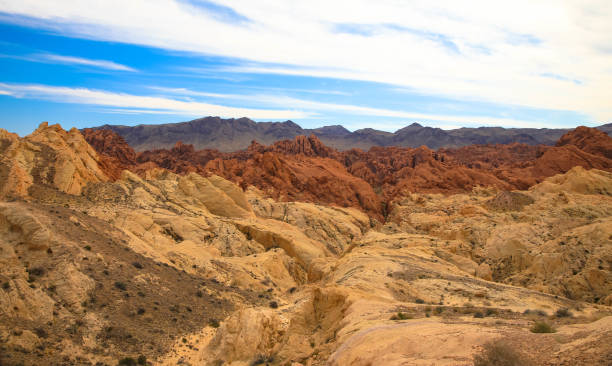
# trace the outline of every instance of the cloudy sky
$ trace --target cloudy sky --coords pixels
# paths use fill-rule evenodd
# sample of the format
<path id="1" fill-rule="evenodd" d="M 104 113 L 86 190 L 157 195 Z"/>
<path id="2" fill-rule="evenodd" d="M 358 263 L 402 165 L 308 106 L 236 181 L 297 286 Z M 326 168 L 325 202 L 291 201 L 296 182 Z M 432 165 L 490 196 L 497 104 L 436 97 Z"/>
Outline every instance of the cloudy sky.
<path id="1" fill-rule="evenodd" d="M 544 127 L 592 126 L 612 122 L 612 2 L 608 0 L 455 1 L 361 0 L 340 1 L 328 0 L 90 0 L 0 0 L 0 127 L 26 135 L 42 121 L 59 122 L 65 127 L 86 127 L 105 123 L 126 124 L 178 122 L 212 114 L 224 117 L 249 117 L 257 121 L 292 120 L 307 128 L 340 123 L 351 130 L 368 127 L 392 131 L 414 122 L 444 128 L 463 126 Z"/>

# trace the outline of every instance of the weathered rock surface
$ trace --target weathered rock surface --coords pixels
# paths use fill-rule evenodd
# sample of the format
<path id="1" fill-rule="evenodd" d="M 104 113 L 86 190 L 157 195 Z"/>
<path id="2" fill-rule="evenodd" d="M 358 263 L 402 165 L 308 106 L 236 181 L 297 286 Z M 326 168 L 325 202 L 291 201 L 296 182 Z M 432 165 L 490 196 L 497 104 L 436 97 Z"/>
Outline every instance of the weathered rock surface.
<path id="1" fill-rule="evenodd" d="M 80 194 L 84 186 L 90 182 L 100 182 L 107 181 L 108 177 L 100 168 L 98 154 L 85 140 L 79 131 L 74 128 L 69 131 L 64 131 L 58 124 L 49 126 L 45 121 L 30 135 L 20 139 L 17 135 L 0 130 L 0 197 L 13 196 L 26 196 L 30 187 L 34 184 L 50 186 L 62 192 L 73 194 Z"/>

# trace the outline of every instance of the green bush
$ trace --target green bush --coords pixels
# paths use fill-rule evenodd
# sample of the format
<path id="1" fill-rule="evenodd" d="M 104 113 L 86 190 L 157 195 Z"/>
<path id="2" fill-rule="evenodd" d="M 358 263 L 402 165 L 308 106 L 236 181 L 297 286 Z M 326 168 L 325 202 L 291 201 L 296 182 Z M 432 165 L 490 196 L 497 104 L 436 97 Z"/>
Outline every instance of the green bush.
<path id="1" fill-rule="evenodd" d="M 536 322 L 531 329 L 531 332 L 536 333 L 554 333 L 555 329 L 550 325 L 545 322 Z"/>

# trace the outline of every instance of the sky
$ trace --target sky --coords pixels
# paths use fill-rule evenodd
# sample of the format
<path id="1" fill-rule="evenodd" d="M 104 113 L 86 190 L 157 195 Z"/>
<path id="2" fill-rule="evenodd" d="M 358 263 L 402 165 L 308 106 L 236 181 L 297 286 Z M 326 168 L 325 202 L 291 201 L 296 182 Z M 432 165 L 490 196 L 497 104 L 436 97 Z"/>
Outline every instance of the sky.
<path id="1" fill-rule="evenodd" d="M 0 127 L 26 136 L 43 121 L 79 128 L 110 124 L 130 125 L 181 122 L 209 115 L 230 118 L 248 117 L 256 121 L 278 121 L 291 120 L 306 128 L 340 124 L 351 130 L 369 127 L 391 132 L 415 122 L 444 129 L 481 126 L 565 128 L 581 125 L 594 126 L 612 122 L 612 2 L 608 0 L 512 0 L 421 1 L 395 0 L 127 0 L 82 1 L 78 0 L 0 0 Z"/>

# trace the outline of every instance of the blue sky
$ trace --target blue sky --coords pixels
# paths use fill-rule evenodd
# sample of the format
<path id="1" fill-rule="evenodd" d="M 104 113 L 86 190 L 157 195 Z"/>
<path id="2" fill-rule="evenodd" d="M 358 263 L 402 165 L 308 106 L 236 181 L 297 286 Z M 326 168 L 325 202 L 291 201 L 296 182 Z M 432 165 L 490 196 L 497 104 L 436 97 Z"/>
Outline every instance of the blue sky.
<path id="1" fill-rule="evenodd" d="M 341 124 L 351 130 L 370 127 L 391 132 L 414 122 L 444 128 L 484 126 L 525 127 L 568 127 L 612 123 L 612 6 L 606 1 L 515 1 L 511 2 L 469 1 L 458 7 L 454 1 L 427 2 L 367 1 L 323 1 L 181 0 L 78 2 L 70 1 L 0 0 L 0 127 L 25 136 L 42 121 L 59 123 L 66 128 L 101 125 L 179 122 L 205 116 L 248 117 L 258 121 L 292 120 L 307 128 Z"/>

